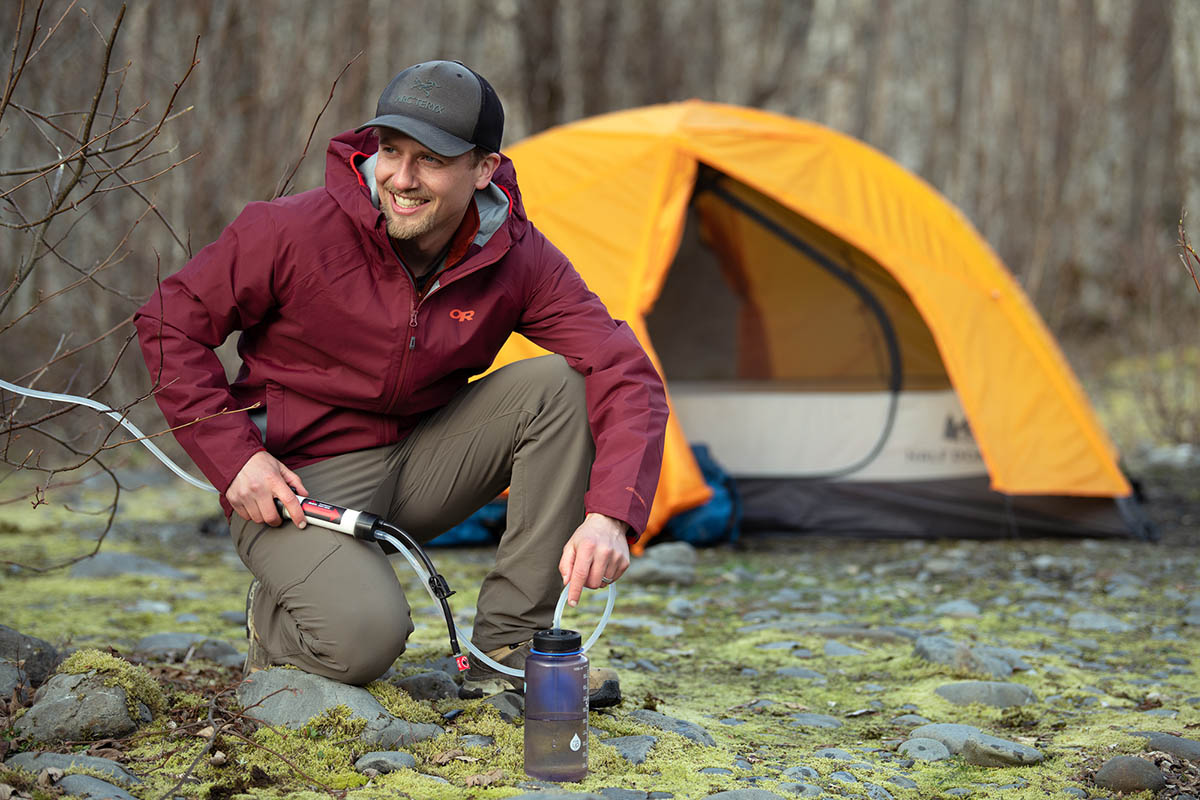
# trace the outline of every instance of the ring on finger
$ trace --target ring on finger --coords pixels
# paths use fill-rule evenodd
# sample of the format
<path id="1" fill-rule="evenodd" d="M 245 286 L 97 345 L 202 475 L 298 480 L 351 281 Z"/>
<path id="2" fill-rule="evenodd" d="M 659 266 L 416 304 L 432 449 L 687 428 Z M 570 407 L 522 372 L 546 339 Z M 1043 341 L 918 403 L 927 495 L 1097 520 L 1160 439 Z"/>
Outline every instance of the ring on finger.
<path id="1" fill-rule="evenodd" d="M 601 578 L 602 585 L 607 585 L 611 584 L 615 581 L 607 576 Z"/>

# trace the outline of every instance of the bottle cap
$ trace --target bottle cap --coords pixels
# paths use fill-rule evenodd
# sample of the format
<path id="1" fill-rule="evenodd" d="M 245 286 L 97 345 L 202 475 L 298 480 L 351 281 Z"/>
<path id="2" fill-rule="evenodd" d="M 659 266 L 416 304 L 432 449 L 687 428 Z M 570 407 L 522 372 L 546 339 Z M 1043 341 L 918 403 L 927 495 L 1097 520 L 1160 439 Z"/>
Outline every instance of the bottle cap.
<path id="1" fill-rule="evenodd" d="M 579 632 L 565 629 L 549 629 L 536 632 L 533 637 L 532 644 L 532 649 L 536 651 L 554 653 L 575 652 L 580 650 L 582 645 L 582 639 Z"/>

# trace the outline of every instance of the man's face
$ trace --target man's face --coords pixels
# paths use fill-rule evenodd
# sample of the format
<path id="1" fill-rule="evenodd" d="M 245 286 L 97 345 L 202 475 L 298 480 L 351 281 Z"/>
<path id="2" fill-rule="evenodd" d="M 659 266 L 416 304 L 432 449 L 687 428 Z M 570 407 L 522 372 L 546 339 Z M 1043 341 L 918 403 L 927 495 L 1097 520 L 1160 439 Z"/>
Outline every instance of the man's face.
<path id="1" fill-rule="evenodd" d="M 379 154 L 375 169 L 381 209 L 386 216 L 388 233 L 394 239 L 414 242 L 419 248 L 423 242 L 442 246 L 441 237 L 449 238 L 457 228 L 475 191 L 487 187 L 500 158 L 492 153 L 477 164 L 470 153 L 455 157 L 441 156 L 404 134 L 388 129 L 379 129 Z"/>

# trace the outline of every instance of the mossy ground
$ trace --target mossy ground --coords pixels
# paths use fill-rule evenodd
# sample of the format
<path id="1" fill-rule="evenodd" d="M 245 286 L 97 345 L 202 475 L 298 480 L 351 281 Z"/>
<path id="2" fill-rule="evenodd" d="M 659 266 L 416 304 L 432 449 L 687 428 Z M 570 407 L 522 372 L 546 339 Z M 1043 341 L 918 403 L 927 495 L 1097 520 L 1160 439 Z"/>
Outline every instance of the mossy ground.
<path id="1" fill-rule="evenodd" d="M 642 627 L 612 625 L 590 655 L 596 665 L 620 663 L 624 705 L 591 715 L 590 774 L 574 791 L 620 788 L 670 791 L 681 799 L 747 786 L 743 778 L 758 776 L 757 788 L 778 790 L 781 768 L 807 763 L 820 771 L 829 796 L 866 797 L 863 780 L 883 786 L 896 798 L 938 798 L 951 788 L 970 787 L 975 798 L 1060 797 L 1113 754 L 1142 752 L 1134 730 L 1161 730 L 1195 738 L 1200 708 L 1187 700 L 1200 692 L 1193 670 L 1200 670 L 1200 635 L 1177 622 L 1178 597 L 1194 594 L 1200 581 L 1200 551 L 1188 536 L 1159 546 L 1100 541 L 904 542 L 843 543 L 822 538 L 749 539 L 746 550 L 701 550 L 697 583 L 686 587 L 619 586 L 618 619 L 648 618 L 680 625 L 683 633 L 664 640 Z M 442 723 L 445 735 L 410 748 L 418 768 L 367 779 L 352 767 L 366 750 L 348 721 L 334 713 L 299 732 L 231 726 L 211 740 L 198 735 L 209 719 L 234 721 L 237 711 L 227 690 L 237 682 L 238 671 L 194 663 L 152 670 L 167 695 L 167 711 L 124 744 L 132 768 L 146 780 L 134 793 L 159 798 L 185 776 L 174 797 L 329 797 L 322 788 L 356 797 L 500 798 L 528 790 L 521 766 L 522 731 L 482 703 L 453 700 L 418 703 L 389 683 L 371 687 L 386 707 L 409 719 Z M 140 637 L 160 631 L 195 631 L 244 645 L 241 628 L 220 619 L 221 611 L 241 611 L 248 576 L 227 547 L 196 534 L 199 514 L 184 490 L 134 492 L 105 548 L 153 556 L 198 576 L 189 582 L 143 577 L 89 579 L 12 569 L 0 576 L 0 603 L 7 625 L 62 646 L 128 649 Z M 954 706 L 934 693 L 938 685 L 975 677 L 917 659 L 908 639 L 836 636 L 866 655 L 828 658 L 821 628 L 846 623 L 942 631 L 958 640 L 1020 648 L 1033 668 L 1012 677 L 1033 689 L 1041 702 L 1018 710 Z M 972 767 L 957 759 L 904 769 L 919 787 L 907 790 L 885 781 L 898 770 L 867 750 L 892 751 L 908 731 L 889 721 L 913 708 L 932 721 L 964 723 L 1038 747 L 1048 756 L 1042 765 L 1007 769 Z M 1134 623 L 1134 631 L 1118 634 L 1068 632 L 1064 619 L 1026 614 L 1017 575 L 1030 575 L 1029 561 L 1041 553 L 1064 557 L 1079 568 L 1038 574 L 1038 580 L 1074 598 L 1055 601 L 1069 613 L 1087 603 Z M 36 508 L 0 532 L 6 560 L 46 563 L 87 550 L 91 541 L 76 517 Z M 403 675 L 447 653 L 442 622 L 401 560 L 396 567 L 413 600 L 416 631 L 396 670 Z M 487 549 L 437 550 L 432 556 L 457 592 L 451 602 L 466 621 L 491 557 Z M 714 748 L 636 723 L 627 712 L 642 706 L 700 724 L 717 739 Z M 629 734 L 651 734 L 659 739 L 645 763 L 632 767 L 602 741 Z M 983 610 L 977 619 L 931 615 L 931 608 L 945 599 L 970 599 Z M 1103 591 L 1108 578 L 1123 571 L 1142 578 L 1141 593 L 1115 600 Z M 567 624 L 587 630 L 600 615 L 603 597 L 597 592 L 568 615 Z M 826 745 L 863 753 L 873 771 L 811 756 Z M 844 723 L 837 729 L 794 728 L 790 715 L 804 710 L 835 716 Z M 664 605 L 675 596 L 690 600 L 696 616 L 669 620 Z M 824 682 L 777 676 L 776 668 L 807 666 L 827 676 Z M 169 602 L 171 614 L 128 612 L 139 599 Z M 925 565 L 950 554 L 965 568 L 930 574 Z M 809 650 L 811 658 L 757 646 L 785 640 Z M 837 768 L 856 774 L 861 783 L 840 785 L 826 779 Z M 1055 652 L 1055 646 L 1083 639 L 1084 657 Z M 161 537 L 156 525 L 190 526 L 191 534 Z M 491 736 L 491 747 L 462 747 L 467 734 Z M 1159 704 L 1178 712 L 1174 719 L 1142 713 Z M 180 613 L 196 614 L 196 622 L 175 622 Z M 218 749 L 227 757 L 223 764 L 209 762 Z M 705 768 L 726 768 L 731 774 L 702 773 Z M 462 712 L 449 723 L 442 717 L 455 708 Z"/>

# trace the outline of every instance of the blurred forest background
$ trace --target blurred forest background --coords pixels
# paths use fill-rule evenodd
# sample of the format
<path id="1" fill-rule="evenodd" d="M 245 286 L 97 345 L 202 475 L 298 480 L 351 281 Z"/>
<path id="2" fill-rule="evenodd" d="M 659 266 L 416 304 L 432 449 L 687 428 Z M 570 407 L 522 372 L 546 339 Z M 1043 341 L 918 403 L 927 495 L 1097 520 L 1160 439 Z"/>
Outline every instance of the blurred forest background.
<path id="1" fill-rule="evenodd" d="M 50 390 L 84 393 L 130 412 L 149 431 L 163 425 L 152 402 L 135 403 L 150 387 L 127 320 L 155 285 L 216 236 L 247 202 L 309 188 L 322 182 L 326 140 L 372 116 L 379 91 L 398 69 L 426 58 L 458 58 L 490 78 L 507 109 L 506 143 L 583 116 L 647 104 L 695 98 L 753 106 L 825 124 L 868 142 L 929 182 L 963 210 L 1017 277 L 1090 386 L 1104 386 L 1116 364 L 1154 424 L 1146 434 L 1163 443 L 1195 441 L 1196 290 L 1178 258 L 1180 210 L 1200 218 L 1200 3 L 1192 0 L 356 0 L 192 0 L 186 3 L 47 0 L 7 0 L 0 11 L 5 83 L 0 105 L 0 377 Z M 47 404 L 6 400 L 4 458 L 10 464 L 71 464 L 95 453 L 104 437 L 90 411 L 50 420 Z"/>

